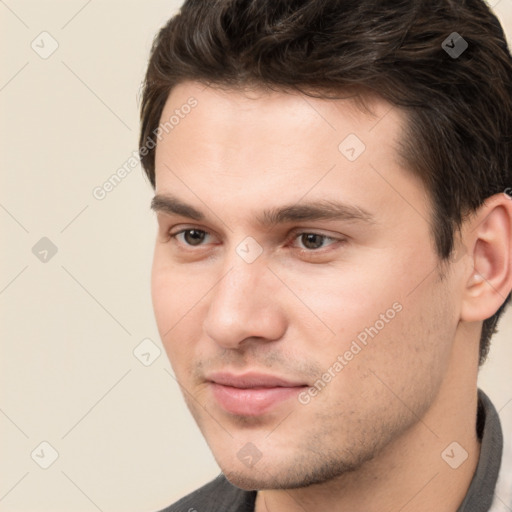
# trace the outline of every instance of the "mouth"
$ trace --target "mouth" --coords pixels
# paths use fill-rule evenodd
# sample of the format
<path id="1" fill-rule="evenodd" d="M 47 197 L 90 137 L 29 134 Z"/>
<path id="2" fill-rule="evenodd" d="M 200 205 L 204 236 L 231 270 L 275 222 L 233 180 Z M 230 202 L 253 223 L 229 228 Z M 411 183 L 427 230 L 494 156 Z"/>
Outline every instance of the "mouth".
<path id="1" fill-rule="evenodd" d="M 277 407 L 287 400 L 297 396 L 305 388 L 310 387 L 305 383 L 292 381 L 277 376 L 253 373 L 248 373 L 238 376 L 226 373 L 211 374 L 207 379 L 214 398 L 220 407 L 230 414 L 241 416 L 259 416 Z"/>

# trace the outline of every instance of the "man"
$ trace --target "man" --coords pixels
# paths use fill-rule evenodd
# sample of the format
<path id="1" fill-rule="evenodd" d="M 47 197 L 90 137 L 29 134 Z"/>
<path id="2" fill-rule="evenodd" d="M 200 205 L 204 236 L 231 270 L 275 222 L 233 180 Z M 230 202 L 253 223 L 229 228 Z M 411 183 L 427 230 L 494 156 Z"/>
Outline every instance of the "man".
<path id="1" fill-rule="evenodd" d="M 512 289 L 512 200 L 512 62 L 501 27 L 483 1 L 257 0 L 189 0 L 158 34 L 153 46 L 142 99 L 140 150 L 143 166 L 156 192 L 152 205 L 159 219 L 152 278 L 153 303 L 159 332 L 188 406 L 223 472 L 218 478 L 165 510 L 170 511 L 228 511 L 471 512 L 491 510 L 502 456 L 502 433 L 496 409 L 476 384 L 478 370 Z"/>

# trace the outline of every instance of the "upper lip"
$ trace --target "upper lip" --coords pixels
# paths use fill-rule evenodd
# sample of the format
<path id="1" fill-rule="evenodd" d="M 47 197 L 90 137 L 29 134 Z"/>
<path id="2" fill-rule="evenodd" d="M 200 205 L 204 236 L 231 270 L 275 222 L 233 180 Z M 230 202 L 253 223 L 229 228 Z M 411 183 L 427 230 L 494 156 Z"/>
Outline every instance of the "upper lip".
<path id="1" fill-rule="evenodd" d="M 222 385 L 239 388 L 257 388 L 266 387 L 270 388 L 277 387 L 298 387 L 308 385 L 303 382 L 296 382 L 277 376 L 260 373 L 250 372 L 239 375 L 236 375 L 228 373 L 213 373 L 206 377 L 206 380 Z"/>

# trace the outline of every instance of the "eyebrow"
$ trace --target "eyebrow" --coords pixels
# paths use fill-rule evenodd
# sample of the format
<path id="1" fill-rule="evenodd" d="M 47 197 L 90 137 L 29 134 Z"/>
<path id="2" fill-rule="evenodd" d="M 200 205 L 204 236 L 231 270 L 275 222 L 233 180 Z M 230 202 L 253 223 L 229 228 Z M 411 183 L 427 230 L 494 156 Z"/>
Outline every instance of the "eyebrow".
<path id="1" fill-rule="evenodd" d="M 256 217 L 256 222 L 263 227 L 271 227 L 276 225 L 300 221 L 331 220 L 341 220 L 349 222 L 356 222 L 375 223 L 376 219 L 373 214 L 360 207 L 331 200 L 320 200 L 311 202 L 286 205 L 265 210 Z M 171 215 L 177 215 L 201 222 L 206 218 L 205 214 L 191 205 L 184 202 L 176 197 L 169 194 L 156 194 L 151 201 L 151 209 L 156 212 L 161 212 Z"/>

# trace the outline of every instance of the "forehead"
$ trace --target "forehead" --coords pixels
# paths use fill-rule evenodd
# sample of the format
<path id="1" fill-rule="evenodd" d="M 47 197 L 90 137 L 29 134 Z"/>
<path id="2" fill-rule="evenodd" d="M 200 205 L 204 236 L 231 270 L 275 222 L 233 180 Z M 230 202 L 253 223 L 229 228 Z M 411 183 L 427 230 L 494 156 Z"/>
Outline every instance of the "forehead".
<path id="1" fill-rule="evenodd" d="M 360 146 L 355 150 L 365 150 L 367 156 L 371 151 L 376 158 L 384 156 L 398 160 L 397 146 L 407 119 L 404 112 L 375 95 L 360 96 L 366 108 L 361 110 L 361 103 L 353 93 L 339 93 L 347 99 L 326 99 L 313 97 L 294 91 L 272 91 L 254 88 L 238 89 L 211 87 L 191 80 L 179 84 L 171 91 L 160 118 L 161 136 L 157 143 L 155 163 L 157 168 L 162 159 L 177 162 L 185 158 L 190 164 L 194 160 L 226 160 L 234 156 L 258 156 L 257 160 L 271 160 L 273 150 L 278 158 L 285 153 L 290 167 L 299 160 L 328 160 L 332 162 L 341 156 L 339 144 L 348 138 L 355 142 Z M 191 146 L 197 150 L 191 153 Z M 287 163 L 281 162 L 281 169 Z"/>
<path id="2" fill-rule="evenodd" d="M 157 193 L 169 193 L 197 206 L 204 202 L 226 209 L 230 205 L 212 197 L 219 195 L 251 211 L 305 200 L 322 200 L 326 194 L 349 204 L 362 206 L 372 204 L 366 211 L 376 211 L 392 195 L 396 201 L 398 188 L 423 187 L 403 165 L 397 150 L 406 118 L 404 112 L 375 96 L 364 96 L 366 110 L 352 98 L 342 99 L 321 99 L 290 91 L 264 91 L 260 89 L 218 89 L 195 82 L 183 82 L 173 89 L 162 112 L 160 125 L 168 124 L 157 144 L 155 163 Z"/>
<path id="3" fill-rule="evenodd" d="M 254 120 L 258 118 L 263 120 L 271 118 L 280 125 L 280 119 L 283 125 L 292 118 L 305 121 L 310 120 L 306 128 L 312 127 L 313 120 L 325 123 L 324 127 L 336 131 L 347 122 L 354 128 L 363 131 L 370 130 L 378 124 L 383 117 L 391 113 L 391 118 L 400 126 L 406 119 L 405 113 L 369 90 L 339 91 L 337 99 L 310 96 L 291 89 L 271 90 L 256 86 L 233 88 L 218 85 L 210 86 L 194 81 L 185 81 L 175 86 L 169 95 L 159 122 L 164 123 L 192 97 L 196 99 L 198 108 L 194 109 L 194 118 L 203 122 L 212 121 L 218 124 L 236 120 L 232 116 Z M 302 132 L 300 124 L 292 127 L 298 132 Z M 317 96 L 323 93 L 311 92 Z"/>

